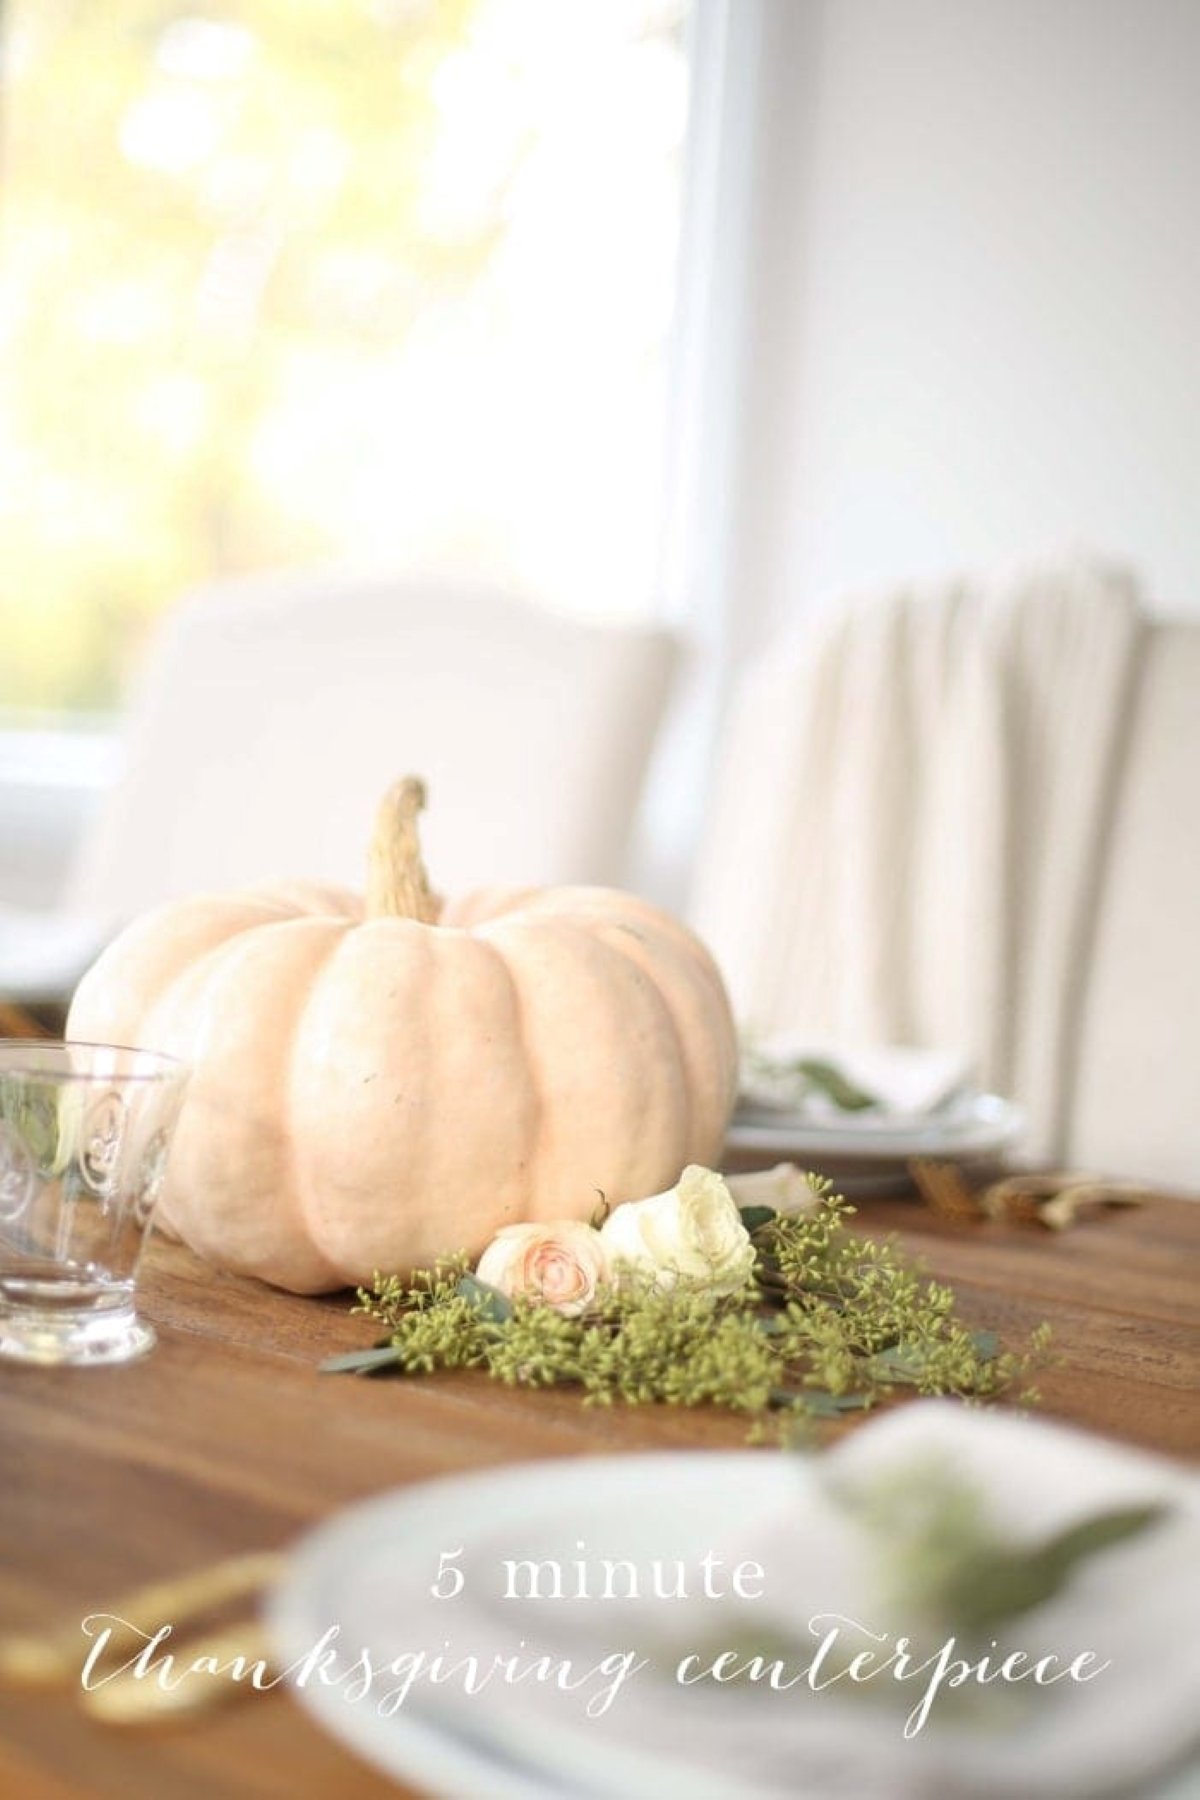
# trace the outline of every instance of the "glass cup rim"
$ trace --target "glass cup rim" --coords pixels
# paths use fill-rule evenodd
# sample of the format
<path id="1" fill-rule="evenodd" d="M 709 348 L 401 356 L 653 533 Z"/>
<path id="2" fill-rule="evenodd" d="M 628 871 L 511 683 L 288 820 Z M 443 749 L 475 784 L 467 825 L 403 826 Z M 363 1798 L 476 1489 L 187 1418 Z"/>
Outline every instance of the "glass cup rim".
<path id="1" fill-rule="evenodd" d="M 0 1075 L 17 1080 L 103 1083 L 108 1085 L 127 1082 L 155 1083 L 187 1077 L 190 1073 L 189 1065 L 179 1058 L 158 1050 L 140 1046 L 79 1039 L 0 1037 Z M 65 1058 L 73 1051 L 102 1052 L 120 1059 L 138 1059 L 146 1066 L 105 1070 L 73 1068 Z M 39 1059 L 48 1054 L 48 1060 L 38 1067 Z M 64 1059 L 60 1067 L 53 1060 L 56 1056 Z"/>

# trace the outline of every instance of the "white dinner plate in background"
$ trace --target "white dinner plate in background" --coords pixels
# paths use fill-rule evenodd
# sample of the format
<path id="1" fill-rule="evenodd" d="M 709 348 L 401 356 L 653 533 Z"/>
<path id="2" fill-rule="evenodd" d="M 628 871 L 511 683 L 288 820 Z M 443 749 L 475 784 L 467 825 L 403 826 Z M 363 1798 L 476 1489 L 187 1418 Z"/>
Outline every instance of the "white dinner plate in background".
<path id="1" fill-rule="evenodd" d="M 844 1158 L 857 1162 L 894 1162 L 917 1156 L 976 1157 L 991 1156 L 1011 1148 L 1023 1132 L 1024 1120 L 1020 1107 L 999 1095 L 975 1092 L 956 1099 L 953 1108 L 900 1124 L 893 1118 L 856 1114 L 828 1123 L 815 1123 L 805 1115 L 738 1107 L 726 1137 L 727 1148 L 776 1155 L 794 1160 Z"/>

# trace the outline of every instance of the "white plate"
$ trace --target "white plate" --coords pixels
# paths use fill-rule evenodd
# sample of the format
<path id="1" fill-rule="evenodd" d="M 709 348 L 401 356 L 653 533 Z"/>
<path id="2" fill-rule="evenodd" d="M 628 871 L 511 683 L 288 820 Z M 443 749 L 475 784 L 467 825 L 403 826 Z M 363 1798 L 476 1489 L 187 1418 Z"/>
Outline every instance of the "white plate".
<path id="1" fill-rule="evenodd" d="M 854 1115 L 854 1122 L 815 1123 L 802 1115 L 743 1110 L 736 1112 L 726 1137 L 727 1148 L 793 1157 L 837 1158 L 893 1162 L 912 1156 L 985 1156 L 1009 1148 L 1020 1136 L 1025 1122 L 1017 1105 L 995 1094 L 977 1093 L 963 1097 L 951 1110 L 901 1125 L 893 1119 Z"/>
<path id="2" fill-rule="evenodd" d="M 820 1460 L 773 1453 L 687 1453 L 538 1464 L 416 1487 L 351 1509 L 301 1543 L 268 1620 L 282 1662 L 304 1658 L 336 1626 L 346 1689 L 315 1677 L 300 1691 L 301 1702 L 338 1740 L 391 1776 L 455 1800 L 768 1800 L 801 1793 L 814 1800 L 1000 1800 L 1158 1795 L 1151 1774 L 1169 1769 L 1197 1739 L 1192 1695 L 1200 1670 L 1186 1570 L 1200 1556 L 1200 1499 L 1195 1478 L 1165 1463 L 1058 1428 L 934 1401 L 879 1418 Z M 936 1729 L 905 1741 L 902 1726 L 920 1687 L 821 1692 L 679 1686 L 672 1675 L 682 1653 L 718 1650 L 826 1612 L 886 1628 L 879 1588 L 863 1538 L 836 1501 L 828 1477 L 859 1478 L 934 1454 L 973 1476 L 1014 1531 L 1047 1532 L 1099 1507 L 1166 1497 L 1169 1523 L 1097 1559 L 1068 1592 L 1004 1634 L 1005 1647 L 1113 1659 L 1091 1684 L 972 1689 L 984 1718 L 936 1714 Z M 406 1654 L 442 1655 L 446 1669 L 466 1658 L 518 1657 L 517 1670 L 543 1653 L 579 1674 L 626 1650 L 647 1658 L 599 1718 L 585 1715 L 615 1670 L 566 1692 L 527 1680 L 463 1696 L 460 1673 L 438 1685 L 418 1679 L 398 1707 L 392 1703 L 408 1665 L 388 1666 Z M 595 1589 L 604 1559 L 630 1559 L 646 1582 L 653 1560 L 682 1561 L 695 1594 L 685 1601 L 504 1599 L 504 1563 L 528 1559 L 558 1563 L 569 1582 L 578 1563 Z M 697 1591 L 706 1550 L 725 1568 L 754 1557 L 766 1570 L 761 1604 L 707 1599 Z M 349 1686 L 367 1652 L 374 1680 L 353 1698 Z"/>

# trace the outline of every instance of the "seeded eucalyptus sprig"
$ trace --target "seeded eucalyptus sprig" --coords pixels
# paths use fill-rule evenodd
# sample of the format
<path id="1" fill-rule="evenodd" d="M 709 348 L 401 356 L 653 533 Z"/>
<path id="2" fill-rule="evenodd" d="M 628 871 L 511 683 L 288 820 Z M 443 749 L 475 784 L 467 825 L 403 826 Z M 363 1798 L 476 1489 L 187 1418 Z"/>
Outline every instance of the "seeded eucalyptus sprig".
<path id="1" fill-rule="evenodd" d="M 1037 1398 L 1027 1379 L 1047 1353 L 1049 1328 L 1040 1326 L 1021 1350 L 1001 1350 L 993 1333 L 972 1331 L 957 1317 L 952 1289 L 927 1278 L 893 1242 L 864 1239 L 846 1227 L 851 1209 L 825 1183 L 814 1182 L 820 1198 L 811 1211 L 785 1216 L 760 1206 L 742 1212 L 756 1250 L 755 1272 L 742 1288 L 726 1295 L 682 1283 L 663 1291 L 649 1274 L 627 1273 L 618 1286 L 600 1289 L 586 1314 L 567 1318 L 537 1298 L 509 1298 L 471 1275 L 465 1255 L 447 1258 L 407 1279 L 378 1275 L 371 1289 L 360 1289 L 355 1309 L 384 1325 L 387 1336 L 372 1349 L 337 1357 L 322 1366 L 334 1372 L 413 1374 L 476 1367 L 509 1386 L 577 1386 L 586 1404 L 718 1405 L 753 1418 L 757 1436 L 772 1416 L 785 1431 L 789 1424 L 871 1408 L 901 1389 L 982 1399 L 1015 1390 L 1026 1403 Z"/>

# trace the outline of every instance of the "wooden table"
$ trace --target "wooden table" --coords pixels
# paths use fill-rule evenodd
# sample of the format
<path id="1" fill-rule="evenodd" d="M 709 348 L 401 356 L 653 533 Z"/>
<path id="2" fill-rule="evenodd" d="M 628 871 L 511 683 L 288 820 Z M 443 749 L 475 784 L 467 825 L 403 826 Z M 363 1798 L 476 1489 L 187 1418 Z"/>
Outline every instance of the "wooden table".
<path id="1" fill-rule="evenodd" d="M 317 1374 L 321 1357 L 371 1341 L 372 1327 L 337 1301 L 299 1300 L 217 1273 L 174 1246 L 157 1242 L 149 1253 L 143 1305 L 162 1338 L 154 1355 L 125 1369 L 78 1372 L 5 1367 L 0 1373 L 1 1540 L 0 1623 L 7 1628 L 41 1627 L 103 1609 L 124 1589 L 245 1549 L 284 1546 L 313 1522 L 361 1496 L 428 1477 L 527 1459 L 682 1446 L 737 1447 L 745 1425 L 726 1416 L 658 1410 L 584 1410 L 571 1395 L 514 1393 L 474 1376 L 379 1382 Z M 967 1316 L 1014 1339 L 1043 1317 L 1052 1323 L 1061 1362 L 1041 1383 L 1046 1413 L 1179 1458 L 1200 1452 L 1196 1269 L 1200 1260 L 1200 1204 L 1159 1199 L 1138 1210 L 1093 1216 L 1059 1237 L 1033 1225 L 953 1224 L 905 1201 L 864 1203 L 860 1222 L 871 1231 L 894 1229 L 957 1289 Z M 0 1792 L 31 1800 L 60 1795 L 155 1800 L 240 1800 L 243 1795 L 358 1800 L 400 1792 L 320 1735 L 285 1695 L 252 1696 L 190 1726 L 131 1732 L 87 1722 L 70 1697 L 0 1690 Z"/>

